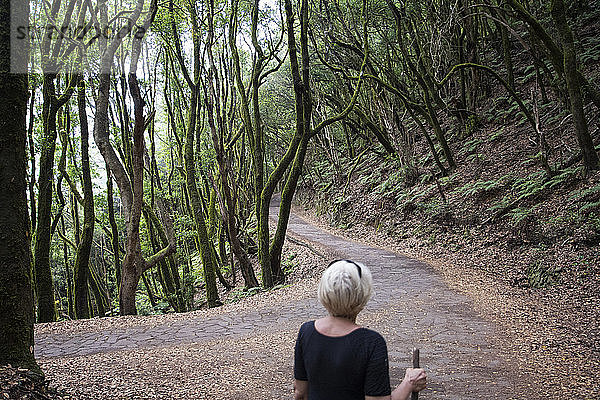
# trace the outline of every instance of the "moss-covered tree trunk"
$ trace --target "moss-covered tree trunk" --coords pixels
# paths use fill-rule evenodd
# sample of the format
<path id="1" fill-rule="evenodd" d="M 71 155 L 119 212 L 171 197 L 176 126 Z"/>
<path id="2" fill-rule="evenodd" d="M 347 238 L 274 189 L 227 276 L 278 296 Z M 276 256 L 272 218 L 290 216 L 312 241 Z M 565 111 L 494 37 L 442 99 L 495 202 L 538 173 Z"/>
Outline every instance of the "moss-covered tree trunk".
<path id="1" fill-rule="evenodd" d="M 179 273 L 173 257 L 169 256 L 166 260 L 161 261 L 158 265 L 159 281 L 169 303 L 176 312 L 183 312 L 187 311 L 186 303 L 183 294 L 179 277 Z M 151 244 L 154 252 L 158 252 L 162 246 L 167 246 L 169 242 L 167 235 L 158 217 L 150 207 L 145 206 L 143 212 L 149 232 Z"/>
<path id="2" fill-rule="evenodd" d="M 278 217 L 277 228 L 270 247 L 271 266 L 274 276 L 275 282 L 282 283 L 285 279 L 281 264 L 282 249 L 285 240 L 286 232 L 289 221 L 293 199 L 302 170 L 310 136 L 306 135 L 302 140 L 297 150 L 295 158 L 287 180 L 281 195 L 281 200 Z"/>
<path id="3" fill-rule="evenodd" d="M 251 18 L 251 37 L 254 50 L 255 58 L 252 74 L 252 90 L 253 128 L 252 149 L 254 178 L 255 200 L 255 210 L 257 218 L 257 242 L 259 250 L 259 256 L 262 272 L 263 287 L 272 287 L 277 279 L 276 273 L 273 269 L 269 252 L 269 215 L 268 210 L 269 204 L 262 204 L 262 194 L 265 188 L 265 176 L 264 135 L 263 124 L 260 111 L 260 104 L 259 91 L 262 71 L 265 58 L 263 51 L 258 41 L 259 0 L 254 0 L 252 7 Z M 267 202 L 270 203 L 270 195 Z M 267 212 L 263 212 L 266 206 Z"/>
<path id="4" fill-rule="evenodd" d="M 291 209 L 291 205 L 298 181 L 301 174 L 307 147 L 312 133 L 311 125 L 312 109 L 312 98 L 310 92 L 310 61 L 308 51 L 308 0 L 302 0 L 299 17 L 301 30 L 300 37 L 301 65 L 298 59 L 298 54 L 294 29 L 294 15 L 291 1 L 285 0 L 286 23 L 291 72 L 294 87 L 296 116 L 295 121 L 297 137 L 301 140 L 294 152 L 294 160 L 282 193 L 276 232 L 269 250 L 272 275 L 275 282 L 283 282 L 284 276 L 281 267 L 281 256 Z"/>
<path id="5" fill-rule="evenodd" d="M 269 236 L 268 209 L 272 191 L 265 203 L 262 199 L 264 198 L 264 158 L 262 149 L 263 135 L 258 96 L 259 90 L 261 69 L 264 62 L 264 56 L 261 48 L 256 39 L 258 19 L 258 1 L 254 1 L 252 5 L 252 33 L 253 45 L 256 55 L 256 61 L 253 65 L 251 84 L 253 97 L 252 101 L 254 120 L 252 120 L 250 112 L 250 100 L 243 82 L 243 77 L 236 39 L 239 14 L 238 12 L 239 0 L 234 0 L 230 20 L 229 41 L 233 62 L 233 70 L 237 89 L 240 96 L 240 109 L 245 131 L 249 141 L 253 162 L 253 167 L 252 171 L 254 179 L 255 210 L 257 219 L 257 233 L 258 255 L 262 276 L 262 283 L 264 287 L 273 287 L 273 281 L 269 252 Z M 246 285 L 250 287 L 255 284 L 253 278 L 254 272 L 249 269 L 245 271 L 243 263 L 241 267 L 244 278 L 248 275 L 250 281 L 246 280 Z M 230 239 L 234 236 L 229 232 Z"/>
<path id="6" fill-rule="evenodd" d="M 123 38 L 119 35 L 115 36 L 106 48 L 101 61 L 102 72 L 99 76 L 99 84 L 96 105 L 97 109 L 94 124 L 94 137 L 99 150 L 114 176 L 120 191 L 124 209 L 127 235 L 125 250 L 125 255 L 122 265 L 120 292 L 120 314 L 125 315 L 132 315 L 137 313 L 135 297 L 139 280 L 143 273 L 167 257 L 175 251 L 175 243 L 171 243 L 166 247 L 146 260 L 142 255 L 139 230 L 143 201 L 143 162 L 144 148 L 145 117 L 143 112 L 145 103 L 140 92 L 139 85 L 136 74 L 136 70 L 141 50 L 141 41 L 144 35 L 149 29 L 156 15 L 158 6 L 156 0 L 152 0 L 143 24 L 134 32 L 134 39 L 132 43 L 130 70 L 128 79 L 130 92 L 133 100 L 135 118 L 133 136 L 133 145 L 131 149 L 131 161 L 133 176 L 129 177 L 109 139 L 109 123 L 108 114 L 111 78 L 109 74 L 111 70 L 115 53 L 120 46 Z M 133 26 L 137 23 L 144 7 L 144 0 L 137 0 L 136 7 L 130 16 Z"/>
<path id="7" fill-rule="evenodd" d="M 224 103 L 217 93 L 221 93 L 225 90 L 219 87 L 220 83 L 219 76 L 214 59 L 213 48 L 214 26 L 214 5 L 212 0 L 209 5 L 209 42 L 207 48 L 209 62 L 208 83 L 207 81 L 208 91 L 206 99 L 208 120 L 218 165 L 221 190 L 219 194 L 219 200 L 222 218 L 228 231 L 232 250 L 238 260 L 245 283 L 247 288 L 259 286 L 250 260 L 239 238 L 239 230 L 236 220 L 235 180 L 230 179 L 230 162 L 227 156 L 224 144 L 225 128 L 221 114 Z M 262 140 L 262 129 L 254 128 L 255 135 L 254 144 L 259 143 L 260 148 Z M 262 171 L 259 174 L 255 166 L 255 183 L 262 188 Z M 235 28 L 231 27 L 229 32 L 231 40 Z M 260 155 L 261 161 L 258 169 L 262 170 L 262 155 Z M 237 10 L 237 4 L 235 4 L 234 15 Z M 260 123 L 260 115 L 255 115 Z M 257 62 L 262 63 L 262 56 Z M 255 89 L 256 97 L 259 89 Z M 258 108 L 258 100 L 254 107 Z M 258 88 L 259 83 L 255 82 Z M 256 153 L 256 148 L 252 150 Z M 253 33 L 255 28 L 253 24 Z"/>
<path id="8" fill-rule="evenodd" d="M 270 261 L 274 282 L 283 282 L 285 277 L 281 265 L 281 256 L 290 214 L 293 198 L 302 170 L 309 141 L 327 126 L 346 117 L 353 108 L 356 103 L 361 84 L 362 78 L 358 81 L 356 89 L 351 101 L 344 111 L 334 117 L 326 119 L 313 128 L 312 123 L 313 102 L 310 85 L 310 59 L 308 43 L 308 33 L 309 5 L 308 0 L 302 0 L 299 11 L 300 29 L 300 41 L 301 63 L 298 58 L 298 47 L 296 43 L 294 28 L 294 14 L 291 0 L 285 0 L 286 29 L 287 33 L 291 75 L 293 83 L 295 102 L 295 135 L 285 157 L 289 157 L 289 161 L 293 160 L 282 194 L 278 218 L 277 228 L 269 250 Z M 368 52 L 366 47 L 360 73 L 362 77 L 366 63 Z M 364 39 L 366 42 L 366 26 L 363 26 Z M 363 13 L 367 3 L 363 2 Z M 267 187 L 271 188 L 267 182 Z"/>
<path id="9" fill-rule="evenodd" d="M 31 284 L 30 231 L 26 193 L 27 184 L 26 179 L 26 139 L 27 135 L 26 122 L 28 91 L 28 83 L 27 74 L 17 75 L 10 73 L 11 57 L 10 23 L 12 14 L 20 16 L 24 23 L 28 22 L 29 6 L 28 2 L 17 2 L 9 0 L 0 0 L 0 117 L 0 188 L 0 225 L 2 229 L 0 233 L 0 364 L 9 364 L 42 373 L 35 361 L 33 353 L 34 339 L 34 312 L 33 293 Z M 24 59 L 27 60 L 26 50 L 22 48 Z"/>
<path id="10" fill-rule="evenodd" d="M 83 185 L 84 219 L 82 232 L 77 251 L 74 270 L 74 292 L 75 314 L 78 319 L 90 317 L 90 311 L 88 305 L 88 281 L 91 277 L 89 270 L 89 260 L 92 246 L 95 218 L 89 155 L 89 133 L 86 108 L 86 102 L 85 83 L 82 77 L 79 81 L 77 97 L 80 124 Z M 102 314 L 102 303 L 97 301 L 100 313 Z"/>
<path id="11" fill-rule="evenodd" d="M 46 74 L 43 78 L 43 134 L 39 166 L 37 218 L 34 249 L 35 282 L 36 290 L 38 322 L 50 322 L 56 320 L 56 313 L 53 284 L 50 263 L 50 252 L 52 213 L 52 197 L 54 181 L 54 162 L 57 134 L 56 120 L 58 111 L 56 100 L 55 75 Z"/>
<path id="12" fill-rule="evenodd" d="M 596 170 L 600 168 L 599 161 L 593 142 L 589 132 L 586 118 L 583 107 L 583 100 L 582 96 L 581 83 L 577 70 L 577 62 L 574 42 L 572 33 L 566 19 L 566 12 L 563 0 L 552 0 L 551 5 L 551 13 L 562 42 L 563 63 L 565 76 L 569 97 L 570 108 L 573 118 L 578 143 L 582 151 L 584 164 L 587 169 Z"/>
<path id="13" fill-rule="evenodd" d="M 106 165 L 107 177 L 107 204 L 109 221 L 111 229 L 111 246 L 113 253 L 113 265 L 117 287 L 118 288 L 120 287 L 121 279 L 121 270 L 120 249 L 119 232 L 115 216 L 114 204 L 113 181 L 112 175 L 107 163 Z"/>
<path id="14" fill-rule="evenodd" d="M 193 90 L 190 106 L 190 116 L 185 145 L 185 156 L 186 184 L 189 195 L 195 223 L 197 244 L 201 256 L 203 267 L 203 276 L 205 281 L 207 302 L 209 307 L 215 307 L 220 305 L 216 283 L 216 273 L 212 255 L 208 235 L 200 194 L 197 187 L 196 174 L 194 155 L 194 139 L 197 123 L 196 124 L 198 101 L 198 89 L 197 86 Z"/>
<path id="15" fill-rule="evenodd" d="M 38 199 L 38 210 L 37 227 L 35 235 L 34 263 L 38 313 L 38 320 L 42 322 L 54 321 L 56 317 L 56 309 L 54 301 L 53 285 L 50 264 L 50 245 L 52 233 L 51 224 L 52 189 L 54 182 L 54 157 L 57 135 L 57 115 L 59 111 L 71 98 L 74 88 L 71 81 L 64 81 L 64 94 L 58 96 L 56 88 L 58 73 L 63 66 L 56 60 L 56 54 L 67 55 L 73 50 L 63 48 L 63 36 L 42 35 L 41 51 L 42 67 L 44 71 L 43 80 L 43 129 L 42 148 L 40 156 L 40 167 Z M 64 26 L 70 26 L 76 3 L 71 0 L 64 9 L 63 19 L 59 22 Z M 49 11 L 49 18 L 55 21 L 58 20 L 63 0 L 54 0 Z"/>
<path id="16" fill-rule="evenodd" d="M 399 45 L 399 49 L 412 74 L 419 85 L 423 93 L 423 99 L 426 105 L 425 109 L 427 113 L 426 117 L 427 121 L 433 129 L 437 140 L 442 148 L 443 153 L 449 165 L 450 169 L 454 169 L 456 166 L 453 155 L 437 116 L 437 111 L 434 104 L 441 108 L 443 103 L 435 86 L 432 79 L 421 60 L 421 49 L 417 40 L 414 40 L 412 47 L 418 58 L 417 66 L 412 60 L 404 43 L 404 36 L 403 25 L 406 18 L 403 15 L 403 11 L 398 8 L 394 2 L 390 0 L 386 0 L 387 5 L 394 15 L 396 35 Z M 412 24 L 408 24 L 414 34 L 418 35 L 416 28 Z M 473 79 L 478 78 L 478 75 L 473 75 Z M 470 103 L 470 100 L 465 99 L 466 103 Z M 474 92 L 470 94 L 474 96 Z"/>

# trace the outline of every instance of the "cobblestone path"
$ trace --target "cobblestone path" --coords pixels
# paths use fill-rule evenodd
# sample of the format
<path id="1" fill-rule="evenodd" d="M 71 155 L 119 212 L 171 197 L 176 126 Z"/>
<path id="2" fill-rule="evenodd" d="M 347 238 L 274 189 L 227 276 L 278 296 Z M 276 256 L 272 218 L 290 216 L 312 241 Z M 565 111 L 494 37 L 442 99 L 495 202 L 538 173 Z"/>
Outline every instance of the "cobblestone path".
<path id="1" fill-rule="evenodd" d="M 348 258 L 361 261 L 371 268 L 375 284 L 375 294 L 357 322 L 381 332 L 387 340 L 390 358 L 392 384 L 397 384 L 409 362 L 411 347 L 419 347 L 421 351 L 421 365 L 427 368 L 430 378 L 429 388 L 422 394 L 422 399 L 521 399 L 512 373 L 508 355 L 504 354 L 494 325 L 476 315 L 468 298 L 450 289 L 429 265 L 394 253 L 332 235 L 308 223 L 297 215 L 291 215 L 288 231 L 298 238 L 326 247 L 341 258 Z M 188 318 L 162 321 L 158 317 L 151 324 L 91 332 L 67 332 L 60 334 L 43 333 L 36 336 L 36 358 L 47 361 L 57 358 L 84 356 L 99 353 L 118 352 L 142 348 L 146 349 L 191 343 L 197 344 L 217 339 L 239 338 L 265 334 L 277 334 L 278 329 L 295 329 L 304 321 L 323 315 L 324 311 L 315 299 L 306 298 L 254 309 L 221 314 L 211 317 L 192 315 Z M 270 215 L 278 215 L 274 203 Z"/>

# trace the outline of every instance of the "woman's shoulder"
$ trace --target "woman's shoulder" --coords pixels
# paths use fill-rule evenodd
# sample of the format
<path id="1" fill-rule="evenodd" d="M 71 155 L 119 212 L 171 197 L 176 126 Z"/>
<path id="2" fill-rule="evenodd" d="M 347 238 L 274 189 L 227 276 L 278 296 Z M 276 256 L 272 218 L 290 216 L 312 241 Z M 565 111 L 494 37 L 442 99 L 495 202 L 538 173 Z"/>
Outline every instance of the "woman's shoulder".
<path id="1" fill-rule="evenodd" d="M 311 332 L 315 330 L 315 321 L 313 320 L 309 321 L 307 321 L 302 324 L 299 331 L 300 331 L 300 334 L 308 332 Z"/>
<path id="2" fill-rule="evenodd" d="M 359 330 L 364 339 L 375 344 L 381 344 L 385 345 L 386 343 L 384 337 L 378 332 L 369 328 L 363 327 Z"/>

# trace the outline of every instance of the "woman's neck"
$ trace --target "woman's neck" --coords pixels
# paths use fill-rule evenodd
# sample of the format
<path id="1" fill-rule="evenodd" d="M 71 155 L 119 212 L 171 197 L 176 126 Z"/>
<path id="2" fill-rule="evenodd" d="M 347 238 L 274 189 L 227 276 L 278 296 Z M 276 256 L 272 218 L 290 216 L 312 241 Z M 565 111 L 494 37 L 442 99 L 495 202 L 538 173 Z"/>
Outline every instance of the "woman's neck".
<path id="1" fill-rule="evenodd" d="M 357 316 L 350 317 L 346 317 L 329 315 L 328 317 L 343 323 L 349 322 L 353 324 L 357 324 L 356 323 Z"/>
<path id="2" fill-rule="evenodd" d="M 355 323 L 356 317 L 353 318 L 337 317 L 330 315 L 329 316 L 319 319 L 315 321 L 315 327 L 317 331 L 327 336 L 343 336 L 361 327 Z"/>

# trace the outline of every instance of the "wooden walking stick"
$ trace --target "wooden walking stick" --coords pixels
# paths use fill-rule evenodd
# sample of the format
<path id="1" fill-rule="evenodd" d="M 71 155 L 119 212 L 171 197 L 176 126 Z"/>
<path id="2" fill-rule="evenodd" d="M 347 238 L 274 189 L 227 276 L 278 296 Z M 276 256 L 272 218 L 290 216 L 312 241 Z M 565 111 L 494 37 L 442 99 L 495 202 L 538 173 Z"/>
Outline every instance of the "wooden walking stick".
<path id="1" fill-rule="evenodd" d="M 419 358 L 420 354 L 419 349 L 415 347 L 414 349 L 413 347 L 412 358 L 412 364 L 413 368 L 419 368 Z M 412 392 L 411 396 L 411 400 L 418 400 L 418 396 L 419 396 L 418 392 Z"/>

